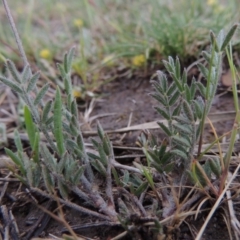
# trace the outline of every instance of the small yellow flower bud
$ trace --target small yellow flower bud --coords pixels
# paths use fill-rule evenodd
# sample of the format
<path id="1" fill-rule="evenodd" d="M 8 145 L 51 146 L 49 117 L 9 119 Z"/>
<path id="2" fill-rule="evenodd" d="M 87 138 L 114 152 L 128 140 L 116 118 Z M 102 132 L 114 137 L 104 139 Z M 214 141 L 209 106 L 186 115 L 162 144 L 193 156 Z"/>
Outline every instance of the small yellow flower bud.
<path id="1" fill-rule="evenodd" d="M 138 67 L 142 66 L 146 63 L 146 59 L 144 55 L 142 54 L 140 55 L 138 55 L 132 58 L 132 62 L 133 66 Z"/>
<path id="2" fill-rule="evenodd" d="M 82 19 L 75 19 L 73 22 L 74 26 L 77 27 L 81 28 L 83 25 L 84 24 Z"/>
<path id="3" fill-rule="evenodd" d="M 50 59 L 51 57 L 51 53 L 49 49 L 43 49 L 39 52 L 39 56 L 44 59 Z"/>

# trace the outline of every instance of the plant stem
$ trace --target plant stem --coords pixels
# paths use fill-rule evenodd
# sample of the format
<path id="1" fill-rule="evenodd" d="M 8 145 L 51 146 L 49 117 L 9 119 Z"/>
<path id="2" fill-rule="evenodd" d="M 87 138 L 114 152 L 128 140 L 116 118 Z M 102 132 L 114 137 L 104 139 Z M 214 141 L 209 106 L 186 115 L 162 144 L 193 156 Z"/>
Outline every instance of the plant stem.
<path id="1" fill-rule="evenodd" d="M 25 52 L 23 47 L 22 42 L 19 35 L 15 24 L 11 13 L 8 5 L 7 0 L 2 0 L 3 4 L 9 20 L 11 27 L 15 37 L 16 42 L 18 46 L 18 48 L 20 52 L 24 65 L 24 66 L 29 65 L 28 62 Z"/>

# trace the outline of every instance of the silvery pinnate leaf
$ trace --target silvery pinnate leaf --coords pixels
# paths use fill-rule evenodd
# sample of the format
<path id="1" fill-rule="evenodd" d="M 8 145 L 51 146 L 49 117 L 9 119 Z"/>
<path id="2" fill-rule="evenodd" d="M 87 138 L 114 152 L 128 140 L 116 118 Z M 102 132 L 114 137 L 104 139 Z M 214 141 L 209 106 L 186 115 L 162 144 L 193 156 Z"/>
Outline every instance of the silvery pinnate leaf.
<path id="1" fill-rule="evenodd" d="M 26 168 L 25 170 L 24 165 L 22 159 L 23 158 L 21 158 L 14 153 L 12 152 L 13 151 L 7 148 L 5 148 L 5 151 L 6 153 L 12 160 L 17 166 L 21 172 L 21 173 L 24 177 L 26 173 Z"/>
<path id="2" fill-rule="evenodd" d="M 153 93 L 150 95 L 154 98 L 164 106 L 168 106 L 168 102 L 166 98 L 162 96 L 159 95 L 161 94 Z"/>
<path id="3" fill-rule="evenodd" d="M 68 197 L 68 189 L 65 183 L 64 184 L 62 180 L 58 178 L 57 182 L 58 188 L 63 199 L 67 199 Z"/>
<path id="4" fill-rule="evenodd" d="M 39 161 L 39 157 L 40 141 L 40 136 L 39 132 L 36 132 L 35 136 L 34 143 L 32 150 L 32 157 L 35 163 L 39 164 L 40 163 Z"/>
<path id="5" fill-rule="evenodd" d="M 17 129 L 15 129 L 14 134 L 14 140 L 15 146 L 16 146 L 18 151 L 21 152 L 23 152 L 23 148 L 21 140 L 19 133 Z"/>
<path id="6" fill-rule="evenodd" d="M 187 154 L 183 151 L 177 149 L 173 149 L 172 151 L 171 149 L 171 153 L 178 156 L 179 157 L 180 157 L 185 160 L 189 159 L 188 158 Z"/>
<path id="7" fill-rule="evenodd" d="M 28 93 L 34 89 L 38 80 L 40 76 L 40 72 L 36 72 L 31 78 L 28 83 L 26 91 L 28 92 L 26 93 Z"/>
<path id="8" fill-rule="evenodd" d="M 49 193 L 52 193 L 54 189 L 55 186 L 54 179 L 49 171 L 46 167 L 47 166 L 43 165 L 41 166 L 43 179 L 45 186 Z"/>
<path id="9" fill-rule="evenodd" d="M 52 155 L 48 149 L 44 144 L 41 148 L 41 152 L 43 156 L 43 160 L 45 164 L 49 169 L 50 171 L 57 172 L 57 162 L 53 155 Z"/>
<path id="10" fill-rule="evenodd" d="M 220 31 L 217 37 L 216 38 L 217 44 L 219 48 L 220 49 L 221 49 L 224 41 L 225 33 L 224 35 L 224 30 L 220 30 Z"/>
<path id="11" fill-rule="evenodd" d="M 107 135 L 106 134 L 102 142 L 103 149 L 106 155 L 109 156 L 110 154 L 110 150 L 112 147 L 111 143 Z"/>
<path id="12" fill-rule="evenodd" d="M 6 85 L 12 89 L 14 91 L 20 94 L 24 93 L 23 92 L 21 88 L 16 84 L 14 83 L 10 80 L 5 77 L 1 76 L 0 77 L 0 81 L 1 81 Z"/>
<path id="13" fill-rule="evenodd" d="M 42 100 L 49 88 L 49 83 L 46 83 L 40 90 L 37 95 L 34 101 L 34 105 L 38 105 L 41 100 Z"/>
<path id="14" fill-rule="evenodd" d="M 61 76 L 62 77 L 64 81 L 64 85 L 65 85 L 66 73 L 63 66 L 61 64 L 57 63 L 57 68 L 59 69 Z M 66 89 L 66 85 L 65 87 L 66 91 L 70 90 L 67 88 Z"/>
<path id="15" fill-rule="evenodd" d="M 192 124 L 190 120 L 188 118 L 181 116 L 173 116 L 173 119 L 181 124 Z"/>
<path id="16" fill-rule="evenodd" d="M 21 80 L 20 75 L 17 69 L 16 68 L 15 64 L 10 60 L 7 60 L 7 63 L 6 61 L 8 69 L 10 72 L 12 76 L 14 81 L 19 84 L 20 82 L 21 84 Z"/>
<path id="17" fill-rule="evenodd" d="M 70 72 L 73 59 L 75 50 L 75 47 L 72 47 L 67 54 L 67 70 L 69 71 L 65 71 L 69 73 Z"/>
<path id="18" fill-rule="evenodd" d="M 176 136 L 173 136 L 171 137 L 174 142 L 181 146 L 183 146 L 187 147 L 187 148 L 191 146 L 191 143 L 185 138 L 175 135 Z"/>
<path id="19" fill-rule="evenodd" d="M 52 100 L 48 101 L 45 105 L 43 109 L 42 118 L 42 122 L 46 123 L 45 122 L 47 121 L 48 117 L 48 116 L 52 108 L 52 101 L 50 101 Z"/>
<path id="20" fill-rule="evenodd" d="M 179 59 L 177 56 L 176 60 L 175 69 L 175 74 L 177 78 L 180 78 L 181 76 L 181 68 Z"/>
<path id="21" fill-rule="evenodd" d="M 198 88 L 198 89 L 203 97 L 206 97 L 206 88 L 201 82 L 197 82 L 196 84 Z"/>
<path id="22" fill-rule="evenodd" d="M 99 156 L 101 161 L 104 166 L 107 166 L 108 162 L 108 160 L 105 152 L 102 146 L 99 144 L 98 148 Z"/>
<path id="23" fill-rule="evenodd" d="M 26 175 L 28 182 L 30 186 L 33 186 L 33 174 L 32 169 L 33 171 L 31 164 L 31 162 L 29 158 L 26 154 L 27 153 L 24 153 L 22 154 L 24 167 L 26 170 Z"/>
<path id="24" fill-rule="evenodd" d="M 71 139 L 67 139 L 66 142 L 66 146 L 69 151 L 74 152 L 76 148 L 77 149 L 78 148 L 77 143 Z"/>
<path id="25" fill-rule="evenodd" d="M 159 122 L 158 123 L 158 124 L 163 131 L 168 135 L 166 136 L 171 136 L 172 134 L 172 133 L 167 126 L 166 127 L 163 123 Z"/>
<path id="26" fill-rule="evenodd" d="M 191 122 L 195 121 L 194 120 L 194 117 L 193 112 L 189 103 L 184 99 L 183 98 L 183 102 L 182 104 L 183 108 L 182 108 L 185 114 L 188 118 L 190 121 Z"/>
<path id="27" fill-rule="evenodd" d="M 53 122 L 54 119 L 52 115 L 51 117 L 48 118 L 45 123 L 46 126 L 50 126 Z"/>
<path id="28" fill-rule="evenodd" d="M 200 63 L 196 66 L 198 66 L 198 68 L 206 80 L 207 78 L 208 80 L 209 74 L 209 70 L 201 63 Z"/>
<path id="29" fill-rule="evenodd" d="M 35 139 L 36 127 L 33 121 L 33 119 L 30 111 L 28 107 L 26 106 L 24 106 L 24 119 L 25 123 L 28 136 L 31 147 L 33 148 Z"/>
<path id="30" fill-rule="evenodd" d="M 84 172 L 84 167 L 80 167 L 72 177 L 72 180 L 73 184 L 77 185 L 79 183 L 81 175 L 82 176 Z"/>
<path id="31" fill-rule="evenodd" d="M 185 89 L 185 98 L 187 102 L 191 102 L 192 98 L 191 93 L 191 91 L 188 85 L 186 83 L 184 87 Z"/>
<path id="32" fill-rule="evenodd" d="M 95 169 L 105 177 L 107 176 L 107 172 L 105 167 L 103 165 L 99 160 L 96 159 L 91 162 L 91 163 Z"/>
<path id="33" fill-rule="evenodd" d="M 221 51 L 223 51 L 229 43 L 233 37 L 239 25 L 240 24 L 234 24 L 224 38 L 224 40 L 221 46 Z"/>
<path id="34" fill-rule="evenodd" d="M 168 89 L 166 93 L 169 98 L 177 89 L 176 84 L 173 82 L 172 82 Z"/>
<path id="35" fill-rule="evenodd" d="M 155 107 L 155 108 L 160 115 L 167 120 L 170 120 L 171 118 L 171 117 L 164 108 Z"/>
<path id="36" fill-rule="evenodd" d="M 74 115 L 77 120 L 78 118 L 78 109 L 77 105 L 76 100 L 73 100 L 71 104 L 71 111 L 72 115 Z"/>
<path id="37" fill-rule="evenodd" d="M 222 46 L 219 46 L 217 40 L 216 42 L 216 37 L 214 33 L 210 30 L 210 35 L 211 45 L 213 48 L 213 52 L 215 49 L 216 52 L 220 52 L 220 47 Z"/>
<path id="38" fill-rule="evenodd" d="M 212 172 L 219 178 L 221 175 L 221 168 L 218 158 L 217 160 L 211 159 L 206 160 L 208 161 Z"/>
<path id="39" fill-rule="evenodd" d="M 179 100 L 180 94 L 178 90 L 177 90 L 171 95 L 173 96 L 169 97 L 169 106 L 172 106 Z"/>
<path id="40" fill-rule="evenodd" d="M 98 121 L 97 128 L 97 130 L 99 138 L 102 140 L 103 140 L 105 135 L 102 127 Z"/>
<path id="41" fill-rule="evenodd" d="M 31 74 L 31 70 L 29 65 L 27 64 L 24 68 L 21 75 L 22 82 L 23 84 L 29 81 Z"/>
<path id="42" fill-rule="evenodd" d="M 54 121 L 54 135 L 56 140 L 58 152 L 61 157 L 64 154 L 65 150 L 63 133 L 62 120 L 62 103 L 60 91 L 59 87 L 57 87 L 54 104 L 54 113 L 53 117 Z"/>
<path id="43" fill-rule="evenodd" d="M 182 124 L 176 123 L 173 125 L 175 129 L 183 134 L 190 135 L 192 135 L 193 131 L 192 127 L 190 126 L 192 125 L 188 125 L 184 124 L 186 125 Z"/>

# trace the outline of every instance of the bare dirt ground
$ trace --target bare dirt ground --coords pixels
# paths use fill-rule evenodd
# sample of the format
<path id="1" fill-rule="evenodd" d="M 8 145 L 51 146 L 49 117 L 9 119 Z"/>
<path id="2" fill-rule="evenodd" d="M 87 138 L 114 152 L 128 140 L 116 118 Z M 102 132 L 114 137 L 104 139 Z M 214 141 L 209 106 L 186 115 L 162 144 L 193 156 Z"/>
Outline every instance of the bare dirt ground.
<path id="1" fill-rule="evenodd" d="M 93 109 L 87 117 L 91 123 L 83 125 L 83 131 L 91 131 L 95 129 L 97 119 L 105 130 L 117 130 L 123 128 L 154 121 L 161 118 L 152 107 L 157 105 L 156 101 L 148 94 L 152 91 L 151 83 L 148 77 L 127 79 L 120 77 L 109 84 L 102 87 L 100 91 L 103 97 L 94 101 Z M 17 236 L 13 239 L 31 239 L 34 237 L 49 237 L 49 233 L 53 236 L 60 236 L 68 231 L 63 225 L 52 219 L 48 215 L 43 213 L 34 203 L 33 205 L 34 200 L 27 194 L 24 187 L 18 182 L 11 182 L 7 185 L 1 181 L 1 189 L 7 188 L 6 194 L 1 197 L 1 224 L 0 231 L 3 235 L 5 225 L 8 224 L 3 221 L 4 209 L 3 205 L 12 210 L 13 216 L 15 217 L 19 230 L 19 234 L 11 234 L 11 236 Z M 64 207 L 64 217 L 74 231 L 85 239 L 110 239 L 125 230 L 118 226 L 107 226 L 104 222 L 100 222 L 93 218 L 79 213 Z M 206 216 L 205 214 L 201 214 L 196 221 L 193 217 L 187 219 L 175 232 L 171 239 L 194 239 L 194 234 L 198 232 Z M 229 239 L 228 231 L 221 214 L 220 209 L 214 216 L 205 233 L 203 239 L 219 239 Z M 142 130 L 113 133 L 109 134 L 114 146 L 136 147 L 137 138 L 143 129 Z M 212 109 L 212 113 L 234 110 L 233 101 L 231 92 L 225 92 L 227 88 L 220 85 L 216 100 Z M 141 152 L 137 152 L 127 149 L 124 150 L 115 148 L 115 154 L 118 161 L 129 163 L 134 160 L 134 154 L 139 154 L 141 158 Z M 220 135 L 227 132 L 232 128 L 233 120 L 215 123 L 215 128 Z M 50 202 L 41 197 L 36 196 L 38 203 L 51 212 L 56 208 L 56 204 Z M 206 143 L 213 139 L 213 135 L 211 129 L 207 127 L 204 139 Z M 159 130 L 149 130 L 157 135 L 160 143 L 163 136 Z M 7 169 L 2 169 L 0 178 L 4 178 L 8 173 Z M 14 99 L 12 104 L 17 102 L 16 96 L 12 95 L 7 89 L 7 94 Z M 10 124 L 8 132 L 15 126 L 14 122 L 18 119 L 14 119 Z M 86 120 L 86 110 L 81 110 L 83 118 Z M 9 147 L 14 149 L 12 140 L 9 139 Z M 130 235 L 121 239 L 133 239 Z M 2 103 L 1 109 L 7 106 L 6 103 Z M 77 201 L 74 195 L 71 200 Z M 86 138 L 89 142 L 90 138 L 85 134 Z M 4 154 L 3 147 L 0 153 Z M 144 239 L 144 230 L 141 239 Z M 6 117 L 3 110 L 1 114 Z M 91 222 L 91 228 L 88 226 Z M 87 108 L 89 110 L 89 102 Z M 16 237 L 20 234 L 20 238 Z"/>

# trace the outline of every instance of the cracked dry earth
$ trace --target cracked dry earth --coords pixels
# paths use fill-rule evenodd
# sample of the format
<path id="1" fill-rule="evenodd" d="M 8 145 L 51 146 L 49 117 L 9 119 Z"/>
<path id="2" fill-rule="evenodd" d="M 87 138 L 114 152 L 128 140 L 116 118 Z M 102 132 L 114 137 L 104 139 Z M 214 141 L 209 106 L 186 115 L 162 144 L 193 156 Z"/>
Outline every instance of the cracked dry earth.
<path id="1" fill-rule="evenodd" d="M 102 87 L 101 92 L 105 97 L 93 101 L 93 109 L 90 113 L 89 118 L 92 122 L 82 126 L 85 132 L 86 140 L 90 142 L 90 138 L 87 133 L 93 131 L 96 126 L 96 119 L 100 122 L 104 130 L 117 130 L 124 128 L 159 120 L 159 116 L 153 108 L 157 103 L 149 94 L 152 90 L 149 79 L 120 79 L 120 78 Z M 22 186 L 17 182 L 11 182 L 7 186 L 5 182 L 1 181 L 1 190 L 6 187 L 6 192 L 4 196 L 0 196 L 1 210 L 1 219 L 0 232 L 3 232 L 5 224 L 2 216 L 7 209 L 12 209 L 12 213 L 18 226 L 21 237 L 15 239 L 32 239 L 34 236 L 43 238 L 52 236 L 60 236 L 63 232 L 68 233 L 67 229 L 62 225 L 45 214 L 32 203 L 33 200 L 22 190 Z M 97 224 L 96 219 L 74 211 L 64 207 L 64 215 L 66 220 L 75 232 L 80 235 L 84 239 L 110 239 L 123 231 L 123 229 L 117 226 L 106 226 Z M 228 231 L 222 217 L 221 210 L 219 210 L 212 219 L 204 234 L 203 239 L 224 240 L 229 238 Z M 115 146 L 137 147 L 136 143 L 137 139 L 144 127 L 140 130 L 120 131 L 113 133 L 109 133 L 110 138 Z M 192 218 L 188 218 L 177 231 L 176 235 L 176 239 L 194 239 L 193 236 L 199 230 L 203 223 L 206 216 L 203 213 L 196 221 Z M 218 95 L 211 111 L 212 113 L 228 111 L 234 110 L 233 101 L 231 92 L 226 91 L 227 88 L 219 87 Z M 10 105 L 10 113 L 8 117 L 5 109 L 6 105 L 1 102 L 0 122 L 7 122 L 6 118 L 11 118 L 16 110 L 14 103 L 17 104 L 17 97 L 7 89 L 7 90 L 1 85 L 1 91 L 13 98 Z M 116 147 L 115 151 L 116 159 L 122 163 L 131 163 L 136 156 L 143 157 L 141 152 L 134 153 L 130 150 Z M 219 135 L 227 132 L 232 128 L 233 120 L 227 120 L 214 124 Z M 56 207 L 55 203 L 47 202 L 40 198 L 37 202 L 52 212 Z M 204 139 L 206 143 L 214 139 L 213 133 L 209 127 L 206 127 L 206 133 Z M 159 129 L 152 129 L 151 132 L 157 136 L 160 142 L 163 136 Z M 18 119 L 14 119 L 7 124 L 9 134 L 16 125 L 14 123 Z M 1 169 L 1 178 L 6 177 L 9 172 L 5 169 Z M 9 139 L 10 148 L 14 149 L 12 139 Z M 0 148 L 1 156 L 4 154 L 3 148 Z M 91 229 L 87 226 L 91 222 Z M 125 237 L 124 239 L 131 239 L 131 237 Z M 84 117 L 84 110 L 82 114 Z"/>

